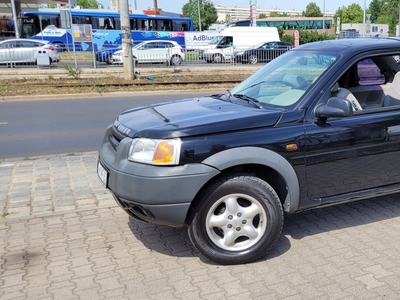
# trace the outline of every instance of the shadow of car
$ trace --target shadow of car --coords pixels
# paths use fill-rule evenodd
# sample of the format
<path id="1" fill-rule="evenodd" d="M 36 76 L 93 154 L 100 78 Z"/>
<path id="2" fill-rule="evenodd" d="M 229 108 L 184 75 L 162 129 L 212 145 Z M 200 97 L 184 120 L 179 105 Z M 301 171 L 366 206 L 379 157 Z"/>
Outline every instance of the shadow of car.
<path id="1" fill-rule="evenodd" d="M 284 53 L 293 48 L 293 44 L 286 42 L 275 41 L 273 42 L 263 42 L 255 45 L 248 49 L 240 51 L 235 52 L 235 61 L 238 63 L 246 63 L 253 64 L 265 62 L 268 62 Z"/>

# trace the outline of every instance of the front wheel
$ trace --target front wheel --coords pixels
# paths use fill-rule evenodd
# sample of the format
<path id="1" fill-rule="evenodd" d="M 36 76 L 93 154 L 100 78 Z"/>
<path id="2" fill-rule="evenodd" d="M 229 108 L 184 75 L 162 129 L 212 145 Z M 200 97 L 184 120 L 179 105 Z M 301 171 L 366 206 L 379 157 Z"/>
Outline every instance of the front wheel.
<path id="1" fill-rule="evenodd" d="M 177 66 L 175 65 L 180 65 L 182 62 L 182 57 L 178 55 L 174 55 L 170 60 L 170 65 Z"/>
<path id="2" fill-rule="evenodd" d="M 242 174 L 232 174 L 221 178 L 208 187 L 200 196 L 199 201 L 202 205 L 196 208 L 188 229 L 190 239 L 199 252 L 207 258 L 215 262 L 226 265 L 248 263 L 259 259 L 267 254 L 280 236 L 283 226 L 283 209 L 277 194 L 269 184 L 259 178 Z"/>
<path id="3" fill-rule="evenodd" d="M 106 57 L 106 63 L 108 64 L 112 64 L 113 62 L 112 54 L 108 54 Z"/>
<path id="4" fill-rule="evenodd" d="M 220 54 L 215 54 L 213 57 L 213 62 L 216 63 L 223 63 L 224 61 L 224 59 L 222 55 Z"/>
<path id="5" fill-rule="evenodd" d="M 250 64 L 257 64 L 258 62 L 258 60 L 257 55 L 250 55 L 248 61 Z"/>

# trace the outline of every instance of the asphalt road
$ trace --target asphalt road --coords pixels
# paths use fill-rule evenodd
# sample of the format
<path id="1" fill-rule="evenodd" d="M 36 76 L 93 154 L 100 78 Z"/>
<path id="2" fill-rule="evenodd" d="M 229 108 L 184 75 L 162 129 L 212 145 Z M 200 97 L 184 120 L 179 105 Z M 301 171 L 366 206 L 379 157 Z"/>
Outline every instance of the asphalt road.
<path id="1" fill-rule="evenodd" d="M 149 95 L 114 97 L 37 100 L 4 102 L 0 103 L 0 159 L 16 157 L 27 157 L 52 154 L 91 151 L 99 150 L 105 129 L 123 111 L 135 107 L 156 103 L 199 96 L 204 94 L 169 94 L 163 95 Z"/>

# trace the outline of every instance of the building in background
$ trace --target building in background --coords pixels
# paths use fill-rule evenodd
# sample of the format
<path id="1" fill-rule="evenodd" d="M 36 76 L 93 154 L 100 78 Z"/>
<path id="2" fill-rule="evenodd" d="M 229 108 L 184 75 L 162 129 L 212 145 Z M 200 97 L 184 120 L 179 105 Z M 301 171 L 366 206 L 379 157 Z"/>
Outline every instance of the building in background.
<path id="1" fill-rule="evenodd" d="M 240 20 L 249 19 L 250 15 L 250 7 L 228 6 L 223 6 L 218 4 L 213 6 L 216 8 L 219 22 L 227 22 Z M 286 14 L 289 16 L 298 17 L 302 16 L 302 10 L 287 9 L 269 8 L 262 8 L 256 7 L 256 17 L 258 18 L 260 14 L 264 14 L 267 16 L 269 16 L 271 12 L 275 12 L 279 14 Z M 335 12 L 326 11 L 325 14 L 326 17 L 334 17 Z"/>
<path id="2" fill-rule="evenodd" d="M 344 38 L 367 37 L 372 37 L 376 35 L 388 37 L 386 36 L 389 36 L 389 25 L 387 24 L 368 24 L 364 25 L 363 23 L 342 23 L 341 26 L 341 30 L 339 38 Z"/>

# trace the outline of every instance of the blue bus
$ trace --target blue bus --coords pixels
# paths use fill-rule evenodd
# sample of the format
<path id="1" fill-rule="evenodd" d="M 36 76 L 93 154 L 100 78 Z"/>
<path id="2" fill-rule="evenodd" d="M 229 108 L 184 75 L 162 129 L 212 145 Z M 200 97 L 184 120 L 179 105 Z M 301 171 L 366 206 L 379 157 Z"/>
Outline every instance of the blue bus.
<path id="1" fill-rule="evenodd" d="M 66 27 L 59 9 L 40 9 L 33 11 L 22 11 L 18 17 L 18 26 L 21 38 L 28 38 L 46 40 L 54 44 L 58 44 L 62 49 L 69 50 L 75 49 L 81 51 L 92 51 L 94 46 L 95 51 L 105 50 L 104 49 L 117 47 L 122 44 L 120 15 L 119 11 L 95 9 L 71 9 L 72 24 L 82 25 L 91 24 L 93 41 L 94 42 L 76 41 L 74 46 L 72 42 L 72 29 Z M 171 40 L 175 41 L 183 47 L 185 46 L 184 35 L 184 31 L 194 31 L 194 27 L 192 19 L 178 14 L 159 12 L 156 12 L 160 14 L 147 14 L 143 12 L 136 11 L 136 13 L 130 13 L 130 20 L 132 40 L 136 44 L 148 40 Z"/>

